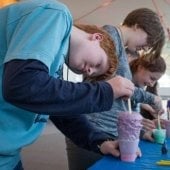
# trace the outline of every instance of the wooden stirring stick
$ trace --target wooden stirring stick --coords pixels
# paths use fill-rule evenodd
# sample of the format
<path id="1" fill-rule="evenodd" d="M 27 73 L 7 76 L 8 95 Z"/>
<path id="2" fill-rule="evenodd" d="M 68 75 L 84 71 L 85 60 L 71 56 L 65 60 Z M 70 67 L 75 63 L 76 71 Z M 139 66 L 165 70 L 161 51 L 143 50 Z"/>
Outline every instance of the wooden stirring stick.
<path id="1" fill-rule="evenodd" d="M 157 119 L 158 117 L 158 129 L 161 129 L 160 118 L 160 116 L 159 113 Z"/>
<path id="2" fill-rule="evenodd" d="M 129 113 L 132 114 L 131 101 L 130 97 L 129 99 L 128 97 L 128 105 Z"/>

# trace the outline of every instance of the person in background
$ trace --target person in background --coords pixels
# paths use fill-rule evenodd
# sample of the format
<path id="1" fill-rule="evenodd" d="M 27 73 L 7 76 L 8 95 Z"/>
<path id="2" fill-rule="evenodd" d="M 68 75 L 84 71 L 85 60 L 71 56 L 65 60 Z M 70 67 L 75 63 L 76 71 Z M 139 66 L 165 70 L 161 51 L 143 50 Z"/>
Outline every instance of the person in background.
<path id="1" fill-rule="evenodd" d="M 98 112 L 110 109 L 115 99 L 123 96 L 127 98 L 131 96 L 134 90 L 134 84 L 129 80 L 120 76 L 116 76 L 111 79 L 94 83 L 82 82 L 84 83 L 75 83 L 62 80 L 63 66 L 65 62 L 71 70 L 76 73 L 94 77 L 112 74 L 117 68 L 117 58 L 113 41 L 107 32 L 95 26 L 86 25 L 82 26 L 73 26 L 72 16 L 66 6 L 54 0 L 29 0 L 22 1 L 0 9 L 0 42 L 1 46 L 0 51 L 0 75 L 1 73 L 0 86 L 1 90 L 0 95 L 0 101 L 1 105 L 0 110 L 1 115 L 0 124 L 0 170 L 23 170 L 20 155 L 22 148 L 34 142 L 39 137 L 43 130 L 50 115 L 55 117 L 60 116 L 67 117 L 87 113 Z M 107 135 L 104 134 L 89 142 L 82 140 L 76 142 L 88 147 L 94 146 L 95 140 L 107 139 Z M 88 135 L 91 129 L 95 134 L 100 132 L 90 127 L 82 131 Z M 69 131 L 64 132 L 69 135 L 71 139 L 75 138 L 74 133 L 70 135 Z M 72 130 L 79 129 L 76 125 Z"/>
<path id="2" fill-rule="evenodd" d="M 167 115 L 167 119 L 170 120 L 170 98 L 167 99 L 166 107 Z"/>
<path id="3" fill-rule="evenodd" d="M 165 60 L 161 57 L 157 58 L 153 60 L 148 60 L 149 56 L 148 55 L 150 54 L 143 54 L 138 58 L 130 62 L 130 67 L 132 74 L 132 80 L 135 85 L 141 88 L 147 87 L 146 92 L 149 92 L 153 94 L 158 95 L 157 90 L 157 81 L 162 77 L 166 70 L 166 65 Z M 158 117 L 156 117 L 157 110 L 156 110 L 150 105 L 146 103 L 140 103 L 140 109 L 139 107 L 140 112 L 144 118 L 143 121 L 143 129 L 147 131 L 151 131 L 156 128 L 157 124 L 157 119 L 154 119 Z M 136 108 L 137 107 L 137 103 L 133 102 L 132 103 L 132 108 Z M 153 139 L 149 137 L 149 140 L 153 141 Z M 153 121 L 152 121 L 153 119 L 155 120 Z M 163 121 L 162 124 L 163 126 Z"/>
<path id="4" fill-rule="evenodd" d="M 136 86 L 142 88 L 147 87 L 154 87 L 154 92 L 153 90 L 149 92 L 156 94 L 158 96 L 157 89 L 155 89 L 157 82 L 162 76 L 165 73 L 166 69 L 166 65 L 165 61 L 161 56 L 153 60 L 149 60 L 148 61 L 150 53 L 142 55 L 140 57 L 130 62 L 130 67 L 132 74 L 132 80 Z"/>
<path id="5" fill-rule="evenodd" d="M 158 81 L 156 80 L 160 79 L 165 72 L 166 70 L 166 65 L 165 60 L 161 57 L 152 61 L 148 61 L 147 54 L 133 53 L 127 49 L 126 48 L 127 57 L 128 55 L 128 60 L 132 74 L 132 80 L 138 88 L 139 87 L 145 89 L 145 91 L 149 92 L 153 94 L 158 95 L 158 89 L 157 91 Z M 138 103 L 138 104 L 131 101 L 132 103 L 132 110 L 139 112 L 140 112 L 144 119 L 143 120 L 143 125 L 145 130 L 147 130 L 151 131 L 156 128 L 157 124 L 157 120 L 156 118 L 157 114 L 154 112 L 156 112 L 149 104 L 143 103 Z M 162 119 L 161 122 L 162 127 L 164 127 L 164 122 Z M 155 119 L 154 120 L 154 121 L 151 120 Z M 141 59 L 140 57 L 141 55 Z"/>
<path id="6" fill-rule="evenodd" d="M 165 37 L 164 30 L 160 21 L 159 17 L 156 13 L 149 9 L 145 8 L 141 8 L 133 11 L 128 14 L 124 21 L 122 25 L 117 27 L 110 25 L 103 26 L 103 29 L 107 31 L 111 36 L 115 44 L 119 63 L 118 64 L 118 68 L 115 75 L 120 75 L 129 79 L 132 80 L 132 77 L 125 49 L 128 48 L 130 51 L 135 52 L 141 50 L 143 50 L 150 53 L 148 60 L 153 60 L 159 57 L 163 46 L 165 41 Z M 128 110 L 128 105 L 126 100 L 122 96 L 114 101 L 110 110 L 102 113 L 94 113 L 90 115 L 86 115 L 87 119 L 92 123 L 94 127 L 104 132 L 109 136 L 107 140 L 103 140 L 98 144 L 101 152 L 104 154 L 109 154 L 110 150 L 112 150 L 112 155 L 117 156 L 118 151 L 117 147 L 118 145 L 116 140 L 118 135 L 117 130 L 117 118 L 120 112 Z M 88 168 L 92 164 L 96 161 L 101 158 L 101 155 L 85 150 L 76 146 L 72 141 L 67 138 L 66 140 L 69 170 L 83 170 Z M 147 93 L 141 88 L 136 87 L 134 93 L 131 98 L 136 102 L 141 103 L 145 102 L 151 104 L 160 114 L 163 110 L 161 100 L 161 98 L 150 93 Z M 52 122 L 56 125 L 59 120 L 61 124 L 74 124 L 74 119 L 69 120 L 69 118 L 66 120 L 61 118 L 59 119 L 52 117 Z M 85 75 L 85 80 L 94 82 L 99 81 L 103 79 L 103 77 L 93 77 L 92 79 Z M 80 134 L 77 130 L 74 135 L 78 138 Z M 80 118 L 82 117 L 76 117 L 75 122 Z"/>

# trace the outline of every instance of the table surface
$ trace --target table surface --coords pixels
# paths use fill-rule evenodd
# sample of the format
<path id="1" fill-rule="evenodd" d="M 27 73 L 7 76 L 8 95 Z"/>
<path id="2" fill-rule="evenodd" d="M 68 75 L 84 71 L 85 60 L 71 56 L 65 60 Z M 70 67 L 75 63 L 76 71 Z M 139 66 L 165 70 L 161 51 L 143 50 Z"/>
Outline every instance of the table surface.
<path id="1" fill-rule="evenodd" d="M 168 154 L 164 155 L 161 153 L 161 149 L 162 145 L 145 141 L 140 141 L 139 146 L 141 149 L 142 153 L 142 157 L 135 160 L 135 162 L 124 162 L 119 159 L 121 158 L 117 158 L 110 156 L 105 156 L 100 160 L 98 161 L 87 170 L 170 170 L 170 165 L 168 166 L 164 166 L 156 165 L 156 162 L 162 160 L 170 160 L 170 139 L 167 139 Z"/>

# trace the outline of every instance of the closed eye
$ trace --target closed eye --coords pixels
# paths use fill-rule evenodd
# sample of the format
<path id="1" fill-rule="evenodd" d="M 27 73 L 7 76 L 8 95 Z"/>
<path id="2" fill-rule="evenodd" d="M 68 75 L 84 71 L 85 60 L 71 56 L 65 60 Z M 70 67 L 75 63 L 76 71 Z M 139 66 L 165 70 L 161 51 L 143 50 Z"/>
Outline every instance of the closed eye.
<path id="1" fill-rule="evenodd" d="M 153 81 L 156 81 L 156 78 L 152 77 L 149 78 Z"/>
<path id="2" fill-rule="evenodd" d="M 98 64 L 97 63 L 96 68 L 99 68 L 101 65 L 102 64 Z"/>

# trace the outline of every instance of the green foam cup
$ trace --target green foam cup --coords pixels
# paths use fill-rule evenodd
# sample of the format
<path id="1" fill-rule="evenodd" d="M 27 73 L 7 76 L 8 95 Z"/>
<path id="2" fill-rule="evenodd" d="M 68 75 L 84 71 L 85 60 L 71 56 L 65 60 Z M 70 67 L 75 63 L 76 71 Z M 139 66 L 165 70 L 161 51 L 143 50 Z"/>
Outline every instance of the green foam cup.
<path id="1" fill-rule="evenodd" d="M 156 143 L 163 144 L 165 140 L 166 136 L 166 129 L 154 129 L 153 132 L 153 136 Z"/>

